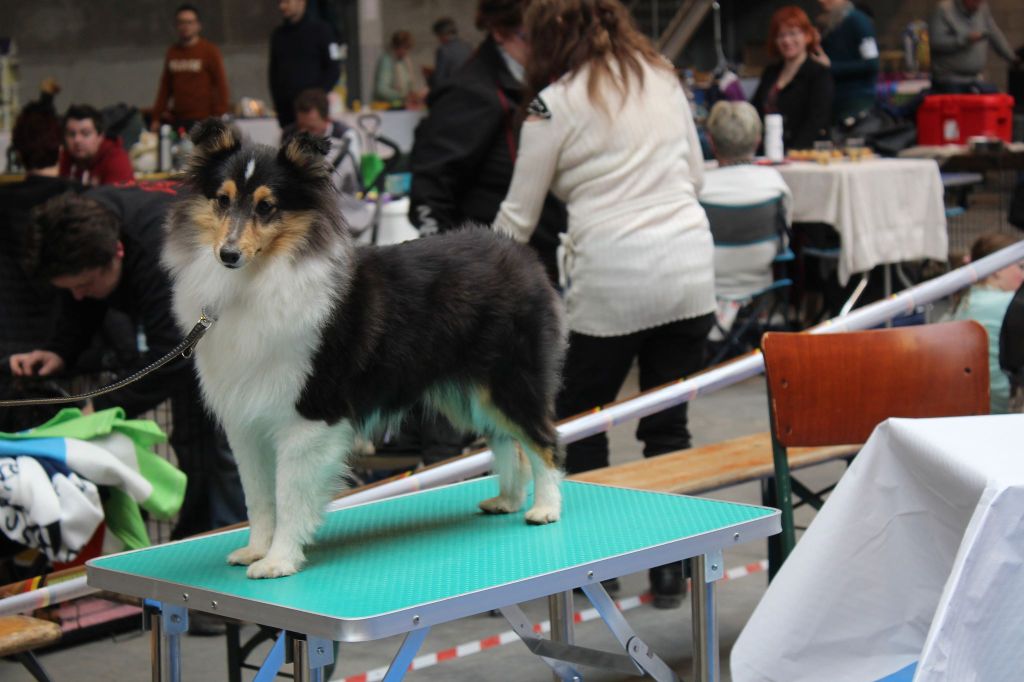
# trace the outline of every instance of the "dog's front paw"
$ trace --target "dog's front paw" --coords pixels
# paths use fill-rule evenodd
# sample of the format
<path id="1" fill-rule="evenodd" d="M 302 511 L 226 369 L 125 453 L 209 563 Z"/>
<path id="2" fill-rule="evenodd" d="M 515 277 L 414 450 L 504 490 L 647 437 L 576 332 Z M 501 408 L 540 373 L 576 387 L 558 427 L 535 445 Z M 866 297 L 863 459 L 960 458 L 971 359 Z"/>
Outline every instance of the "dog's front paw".
<path id="1" fill-rule="evenodd" d="M 560 517 L 560 508 L 553 506 L 543 506 L 539 505 L 533 507 L 526 512 L 525 516 L 527 523 L 531 524 L 540 525 L 551 523 L 558 521 Z"/>
<path id="2" fill-rule="evenodd" d="M 266 557 L 257 561 L 249 566 L 246 573 L 248 578 L 252 579 L 275 578 L 287 576 L 294 574 L 301 568 L 301 563 L 293 560 L 281 558 Z"/>
<path id="3" fill-rule="evenodd" d="M 227 558 L 227 563 L 231 565 L 240 565 L 247 566 L 263 558 L 266 553 L 266 549 L 255 548 L 251 546 L 248 546 L 238 549 L 230 553 Z"/>
<path id="4" fill-rule="evenodd" d="M 523 503 L 503 496 L 497 496 L 483 501 L 479 503 L 479 508 L 485 512 L 491 514 L 504 514 L 517 512 Z"/>

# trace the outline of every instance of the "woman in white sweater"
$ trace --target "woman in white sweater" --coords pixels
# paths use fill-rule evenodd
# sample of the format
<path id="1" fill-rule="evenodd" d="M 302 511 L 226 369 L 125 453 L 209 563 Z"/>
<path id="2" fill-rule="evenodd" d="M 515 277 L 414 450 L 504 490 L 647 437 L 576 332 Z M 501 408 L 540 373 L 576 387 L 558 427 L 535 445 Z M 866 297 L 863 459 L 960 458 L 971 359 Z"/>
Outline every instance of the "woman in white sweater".
<path id="1" fill-rule="evenodd" d="M 527 66 L 527 88 L 536 94 L 523 124 L 512 183 L 493 226 L 525 243 L 534 229 L 548 188 L 568 206 L 568 222 L 560 264 L 570 332 L 569 351 L 558 408 L 561 418 L 613 401 L 635 358 L 639 363 L 641 389 L 648 389 L 700 370 L 715 303 L 713 287 L 713 245 L 706 217 L 697 197 L 703 179 L 701 151 L 688 102 L 671 66 L 634 27 L 626 9 L 616 0 L 533 0 L 524 23 L 532 47 Z M 649 456 L 689 447 L 685 405 L 641 419 L 637 434 Z M 600 434 L 568 446 L 566 467 L 569 474 L 608 465 L 607 437 Z"/>

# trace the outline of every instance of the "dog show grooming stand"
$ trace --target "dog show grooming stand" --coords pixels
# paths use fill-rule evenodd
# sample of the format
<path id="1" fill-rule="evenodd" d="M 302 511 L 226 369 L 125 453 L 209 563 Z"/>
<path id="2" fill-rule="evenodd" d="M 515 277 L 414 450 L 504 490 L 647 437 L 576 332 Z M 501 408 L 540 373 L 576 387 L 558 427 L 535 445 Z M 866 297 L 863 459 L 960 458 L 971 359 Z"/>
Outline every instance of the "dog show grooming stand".
<path id="1" fill-rule="evenodd" d="M 384 680 L 402 680 L 431 626 L 499 609 L 529 649 L 562 680 L 583 680 L 582 665 L 672 681 L 679 677 L 635 634 L 600 582 L 678 560 L 689 559 L 693 584 L 694 678 L 704 681 L 720 679 L 714 585 L 723 575 L 722 550 L 780 532 L 779 510 L 714 500 L 632 490 L 569 481 L 563 482 L 563 515 L 559 522 L 535 527 L 524 523 L 523 512 L 492 516 L 479 511 L 477 502 L 497 494 L 497 478 L 488 477 L 328 512 L 315 541 L 308 549 L 306 567 L 295 575 L 271 580 L 249 580 L 243 567 L 226 565 L 226 555 L 247 543 L 249 529 L 243 528 L 94 559 L 86 564 L 89 586 L 145 599 L 152 639 L 152 680 L 178 682 L 181 677 L 180 636 L 187 631 L 189 609 L 282 629 L 256 680 L 272 680 L 290 651 L 296 680 L 322 680 L 324 668 L 333 662 L 335 641 L 356 642 L 406 634 Z M 626 653 L 615 653 L 574 645 L 571 590 L 580 586 Z M 540 638 L 518 604 L 548 596 L 551 613 L 551 640 Z"/>

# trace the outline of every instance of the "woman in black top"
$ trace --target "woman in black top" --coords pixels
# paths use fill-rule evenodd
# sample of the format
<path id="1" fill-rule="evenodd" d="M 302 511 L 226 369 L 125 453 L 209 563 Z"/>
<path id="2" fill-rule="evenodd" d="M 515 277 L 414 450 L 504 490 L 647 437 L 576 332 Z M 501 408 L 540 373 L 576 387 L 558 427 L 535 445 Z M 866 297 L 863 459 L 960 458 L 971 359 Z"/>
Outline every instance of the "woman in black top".
<path id="1" fill-rule="evenodd" d="M 776 11 L 771 20 L 767 50 L 778 62 L 766 68 L 752 100 L 760 115 L 777 113 L 783 116 L 783 141 L 786 149 L 811 149 L 815 140 L 828 138 L 828 128 L 830 121 L 834 86 L 830 70 L 814 58 L 820 50 L 819 35 L 804 11 L 796 6 L 785 6 Z"/>

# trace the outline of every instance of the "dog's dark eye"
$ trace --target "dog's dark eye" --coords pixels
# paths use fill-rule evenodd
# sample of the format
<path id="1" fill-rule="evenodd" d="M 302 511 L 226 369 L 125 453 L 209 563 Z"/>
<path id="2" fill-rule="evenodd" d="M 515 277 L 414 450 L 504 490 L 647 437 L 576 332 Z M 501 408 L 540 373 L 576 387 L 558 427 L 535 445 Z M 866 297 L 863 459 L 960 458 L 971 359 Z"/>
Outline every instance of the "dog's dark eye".
<path id="1" fill-rule="evenodd" d="M 260 200 L 256 205 L 256 213 L 261 217 L 268 217 L 272 213 L 274 209 L 274 205 L 268 201 L 264 200 Z"/>
<path id="2" fill-rule="evenodd" d="M 226 194 L 222 194 L 217 196 L 216 200 L 219 208 L 226 209 L 230 207 L 231 201 L 230 197 Z"/>

